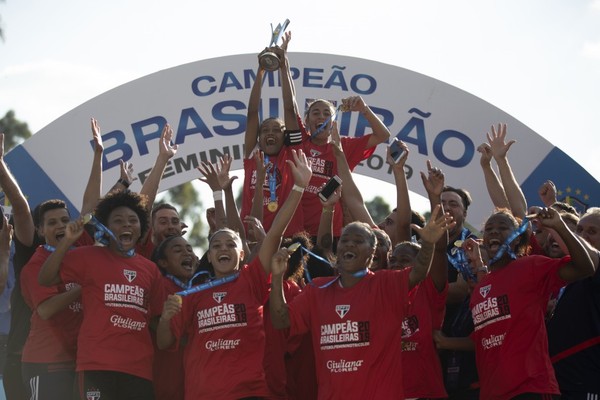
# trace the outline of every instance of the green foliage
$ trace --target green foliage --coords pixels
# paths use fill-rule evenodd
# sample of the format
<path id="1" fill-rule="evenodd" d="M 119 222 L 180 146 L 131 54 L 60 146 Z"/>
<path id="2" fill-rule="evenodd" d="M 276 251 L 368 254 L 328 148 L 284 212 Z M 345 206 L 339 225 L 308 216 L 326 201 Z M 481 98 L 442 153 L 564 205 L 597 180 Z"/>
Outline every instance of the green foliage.
<path id="1" fill-rule="evenodd" d="M 375 223 L 382 221 L 391 213 L 391 209 L 389 204 L 380 196 L 375 196 L 372 200 L 365 202 L 365 205 Z"/>
<path id="2" fill-rule="evenodd" d="M 14 147 L 20 144 L 32 135 L 28 127 L 27 123 L 20 121 L 15 117 L 15 113 L 13 110 L 9 110 L 6 114 L 0 121 L 0 132 L 4 133 L 4 150 L 7 152 Z"/>

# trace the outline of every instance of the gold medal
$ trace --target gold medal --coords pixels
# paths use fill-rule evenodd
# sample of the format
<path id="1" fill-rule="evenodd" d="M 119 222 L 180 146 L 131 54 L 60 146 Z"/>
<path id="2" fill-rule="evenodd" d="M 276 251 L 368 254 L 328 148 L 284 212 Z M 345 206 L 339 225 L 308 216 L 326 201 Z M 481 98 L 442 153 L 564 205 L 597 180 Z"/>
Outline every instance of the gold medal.
<path id="1" fill-rule="evenodd" d="M 278 203 L 276 201 L 273 201 L 269 202 L 267 207 L 270 212 L 275 212 L 278 208 Z"/>

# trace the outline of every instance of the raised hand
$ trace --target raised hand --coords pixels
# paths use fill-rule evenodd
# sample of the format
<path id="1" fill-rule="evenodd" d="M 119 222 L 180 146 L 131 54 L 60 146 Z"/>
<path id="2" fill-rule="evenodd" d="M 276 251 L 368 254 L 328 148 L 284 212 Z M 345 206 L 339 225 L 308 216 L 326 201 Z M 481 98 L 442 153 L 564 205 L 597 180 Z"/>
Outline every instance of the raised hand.
<path id="1" fill-rule="evenodd" d="M 95 118 L 91 118 L 91 128 L 93 137 L 94 145 L 94 151 L 100 153 L 102 153 L 104 149 L 99 125 L 96 119 Z"/>
<path id="2" fill-rule="evenodd" d="M 453 228 L 456 224 L 452 216 L 448 213 L 443 214 L 441 211 L 441 205 L 438 204 L 433 210 L 429 220 L 426 225 L 422 228 L 415 224 L 411 224 L 411 228 L 418 233 L 422 240 L 429 243 L 436 243 L 446 231 Z"/>
<path id="3" fill-rule="evenodd" d="M 121 159 L 120 160 L 120 178 L 126 181 L 131 185 L 134 181 L 138 179 L 134 174 L 134 170 L 133 165 L 131 162 L 126 162 Z"/>
<path id="4" fill-rule="evenodd" d="M 286 248 L 281 248 L 275 253 L 273 255 L 271 259 L 271 271 L 273 275 L 284 275 L 287 270 L 288 266 L 288 262 L 290 257 L 290 251 Z"/>
<path id="5" fill-rule="evenodd" d="M 264 238 L 266 236 L 266 232 L 260 220 L 254 216 L 248 215 L 244 217 L 244 223 L 246 224 L 247 228 L 248 237 L 253 238 L 253 240 L 260 243 Z"/>
<path id="6" fill-rule="evenodd" d="M 506 135 L 506 124 L 498 124 L 496 129 L 492 124 L 491 128 L 491 132 L 486 133 L 493 157 L 497 160 L 503 158 L 505 158 L 508 151 L 512 145 L 516 142 L 515 140 L 505 141 Z"/>
<path id="7" fill-rule="evenodd" d="M 555 184 L 550 180 L 548 180 L 542 184 L 538 191 L 539 196 L 545 206 L 549 206 L 558 201 L 556 197 L 557 193 Z"/>
<path id="8" fill-rule="evenodd" d="M 168 321 L 174 316 L 180 312 L 182 307 L 182 300 L 181 296 L 177 295 L 168 295 L 167 299 L 164 304 L 163 309 L 161 316 L 162 320 Z"/>
<path id="9" fill-rule="evenodd" d="M 433 167 L 430 160 L 427 160 L 426 166 L 427 164 L 428 175 L 421 171 L 420 173 L 421 177 L 424 187 L 428 193 L 429 198 L 440 198 L 445 182 L 445 177 L 443 173 L 440 168 Z"/>
<path id="10" fill-rule="evenodd" d="M 347 111 L 354 111 L 365 112 L 367 107 L 366 103 L 364 101 L 361 96 L 353 96 L 346 98 L 342 99 L 342 110 Z"/>
<path id="11" fill-rule="evenodd" d="M 303 151 L 301 150 L 292 150 L 292 160 L 286 160 L 286 161 L 290 167 L 295 184 L 303 188 L 307 187 L 312 175 L 312 171 L 309 163 Z"/>
<path id="12" fill-rule="evenodd" d="M 230 155 L 226 154 L 219 159 L 220 166 L 217 170 L 217 177 L 220 187 L 224 190 L 231 188 L 232 182 L 238 177 L 236 176 L 230 177 L 229 174 L 230 169 L 233 159 Z"/>
<path id="13" fill-rule="evenodd" d="M 214 164 L 210 162 L 202 162 L 200 166 L 196 168 L 204 177 L 197 178 L 202 182 L 207 183 L 213 192 L 222 190 L 219 180 L 218 175 L 219 171 L 219 167 Z"/>
<path id="14" fill-rule="evenodd" d="M 477 147 L 477 151 L 481 154 L 480 163 L 481 167 L 486 167 L 490 166 L 493 156 L 490 144 L 486 143 L 484 143 Z"/>
<path id="15" fill-rule="evenodd" d="M 169 124 L 165 124 L 161 133 L 161 137 L 159 143 L 159 155 L 168 159 L 172 158 L 177 152 L 178 145 L 172 144 L 173 134 L 173 130 Z"/>

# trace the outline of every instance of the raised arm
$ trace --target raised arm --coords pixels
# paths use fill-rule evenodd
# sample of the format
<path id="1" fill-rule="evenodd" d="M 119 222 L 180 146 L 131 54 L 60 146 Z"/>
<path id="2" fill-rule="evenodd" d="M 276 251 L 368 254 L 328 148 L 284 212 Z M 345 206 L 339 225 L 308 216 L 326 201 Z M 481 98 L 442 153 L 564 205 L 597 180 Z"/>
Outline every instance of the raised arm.
<path id="1" fill-rule="evenodd" d="M 270 262 L 272 274 L 271 289 L 269 297 L 269 304 L 271 315 L 271 319 L 273 326 L 277 329 L 284 329 L 290 326 L 289 314 L 283 290 L 283 279 L 288 266 L 288 261 L 290 257 L 288 249 L 282 248 L 272 256 L 272 258 Z"/>
<path id="2" fill-rule="evenodd" d="M 448 241 L 448 235 L 446 231 L 440 237 L 435 246 L 434 254 L 430 271 L 431 280 L 439 293 L 445 289 L 448 278 L 448 261 L 446 252 Z M 441 194 L 445 184 L 445 177 L 442 171 L 436 167 L 432 167 L 431 161 L 427 160 L 428 176 L 421 172 L 421 177 L 429 198 L 432 211 L 437 206 L 442 207 L 440 212 L 444 212 L 441 202 Z"/>
<path id="3" fill-rule="evenodd" d="M 501 181 L 505 191 L 510 208 L 514 216 L 522 218 L 526 215 L 527 209 L 527 205 L 525 197 L 513 173 L 507 158 L 507 153 L 510 148 L 516 141 L 512 140 L 505 142 L 506 134 L 506 124 L 498 124 L 497 128 L 491 126 L 491 133 L 487 133 L 487 136 L 493 156 L 498 166 Z"/>
<path id="4" fill-rule="evenodd" d="M 397 218 L 395 243 L 392 243 L 392 249 L 400 242 L 411 240 L 411 217 L 412 213 L 409 195 L 409 191 L 404 168 L 407 159 L 409 155 L 409 150 L 405 142 L 399 141 L 399 147 L 403 150 L 403 154 L 396 163 L 392 157 L 390 148 L 387 149 L 387 162 L 391 165 L 396 187 L 396 212 Z"/>
<path id="5" fill-rule="evenodd" d="M 371 109 L 360 96 L 353 96 L 342 100 L 343 107 L 349 111 L 359 111 L 367 120 L 371 126 L 373 135 L 369 138 L 368 147 L 373 147 L 388 140 L 390 136 L 389 130 L 375 113 Z"/>
<path id="6" fill-rule="evenodd" d="M 488 193 L 492 202 L 496 208 L 510 208 L 510 207 L 504 188 L 492 167 L 491 162 L 492 157 L 493 157 L 491 148 L 488 143 L 482 143 L 476 150 L 481 153 L 480 163 L 484 177 Z"/>
<path id="7" fill-rule="evenodd" d="M 312 175 L 312 171 L 309 163 L 303 151 L 301 150 L 292 150 L 292 160 L 286 160 L 290 168 L 294 181 L 294 186 L 276 216 L 262 244 L 258 254 L 261 262 L 267 273 L 270 273 L 270 266 L 271 258 L 278 248 L 283 234 L 289 223 L 300 201 L 305 188 L 308 184 Z"/>
<path id="8" fill-rule="evenodd" d="M 12 208 L 14 235 L 23 245 L 28 246 L 33 245 L 35 230 L 33 220 L 28 203 L 25 197 L 17 183 L 16 180 L 9 170 L 4 159 L 4 134 L 0 132 L 0 187 L 4 191 L 6 198 L 10 201 Z"/>
<path id="9" fill-rule="evenodd" d="M 261 221 L 262 224 L 264 214 L 264 209 L 263 205 L 264 199 L 264 192 L 263 188 L 265 181 L 267 171 L 264 162 L 264 153 L 257 149 L 254 154 L 254 158 L 256 167 L 256 179 L 255 188 L 251 210 L 250 215 L 251 215 Z"/>
<path id="10" fill-rule="evenodd" d="M 154 165 L 148 176 L 144 182 L 140 191 L 140 194 L 145 195 L 147 199 L 147 206 L 149 211 L 152 209 L 159 187 L 160 182 L 164 173 L 168 161 L 176 154 L 178 145 L 170 144 L 173 136 L 173 130 L 169 124 L 165 124 L 162 130 L 159 142 L 159 152 Z"/>
<path id="11" fill-rule="evenodd" d="M 560 237 L 566 246 L 571 257 L 571 261 L 560 268 L 558 272 L 560 277 L 566 281 L 570 282 L 590 276 L 595 272 L 596 265 L 592 262 L 587 249 L 572 231 L 568 227 L 563 220 L 558 212 L 552 208 L 543 208 L 537 215 L 537 219 L 541 222 L 543 226 L 553 229 Z"/>
<path id="12" fill-rule="evenodd" d="M 336 159 L 337 169 L 338 175 L 342 180 L 344 187 L 342 194 L 342 201 L 352 216 L 352 220 L 364 222 L 373 227 L 376 225 L 366 207 L 361 192 L 355 183 L 342 147 L 339 133 L 337 127 L 337 122 L 334 122 L 331 128 L 332 150 Z"/>
<path id="13" fill-rule="evenodd" d="M 282 39 L 283 42 L 281 47 L 276 49 L 276 53 L 280 59 L 280 68 L 284 114 L 284 122 L 287 130 L 298 130 L 299 128 L 297 116 L 298 112 L 295 89 L 291 73 L 289 61 L 287 55 L 287 49 L 292 36 L 291 31 L 286 31 Z"/>
<path id="14" fill-rule="evenodd" d="M 208 184 L 213 193 L 215 216 L 215 228 L 218 230 L 227 227 L 227 219 L 224 206 L 222 189 L 219 183 L 218 176 L 218 167 L 209 162 L 202 162 L 200 166 L 196 169 L 204 176 L 197 179 L 207 184 Z"/>
<path id="15" fill-rule="evenodd" d="M 257 145 L 260 122 L 259 115 L 261 92 L 265 70 L 261 67 L 259 62 L 259 64 L 255 80 L 251 89 L 247 107 L 246 128 L 244 139 L 244 158 L 249 158 Z"/>
<path id="16" fill-rule="evenodd" d="M 416 257 L 414 265 L 409 274 L 409 286 L 411 289 L 417 284 L 424 280 L 429 272 L 432 263 L 435 244 L 440 238 L 444 234 L 456 224 L 450 215 L 442 213 L 441 209 L 441 205 L 437 205 L 432 211 L 431 216 L 425 227 L 422 228 L 415 224 L 411 226 L 418 233 L 421 238 L 421 248 Z"/>
<path id="17" fill-rule="evenodd" d="M 93 211 L 95 208 L 97 203 L 101 196 L 102 178 L 102 162 L 103 150 L 104 150 L 99 126 L 97 120 L 91 117 L 91 127 L 94 146 L 94 153 L 91 171 L 84 193 L 81 210 L 81 214 L 86 214 Z"/>
<path id="18" fill-rule="evenodd" d="M 9 224 L 7 219 L 3 212 L 0 216 L 0 224 L 1 222 L 0 231 L 0 294 L 4 293 L 8 279 L 8 273 L 10 258 L 10 249 L 12 237 L 13 229 L 12 225 Z"/>

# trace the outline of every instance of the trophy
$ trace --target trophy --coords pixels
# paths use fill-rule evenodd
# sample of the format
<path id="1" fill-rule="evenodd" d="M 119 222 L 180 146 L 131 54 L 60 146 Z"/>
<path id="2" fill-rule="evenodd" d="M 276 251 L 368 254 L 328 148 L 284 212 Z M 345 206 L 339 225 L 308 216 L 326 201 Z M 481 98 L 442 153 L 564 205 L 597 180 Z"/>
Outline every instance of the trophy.
<path id="1" fill-rule="evenodd" d="M 283 24 L 279 23 L 274 30 L 271 23 L 271 28 L 272 32 L 271 41 L 268 47 L 263 51 L 259 55 L 259 63 L 261 67 L 268 71 L 276 71 L 280 66 L 280 61 L 277 55 L 271 51 L 269 48 L 277 45 L 277 43 L 282 36 L 290 21 L 287 18 Z"/>

